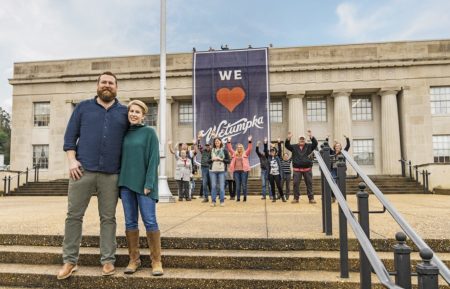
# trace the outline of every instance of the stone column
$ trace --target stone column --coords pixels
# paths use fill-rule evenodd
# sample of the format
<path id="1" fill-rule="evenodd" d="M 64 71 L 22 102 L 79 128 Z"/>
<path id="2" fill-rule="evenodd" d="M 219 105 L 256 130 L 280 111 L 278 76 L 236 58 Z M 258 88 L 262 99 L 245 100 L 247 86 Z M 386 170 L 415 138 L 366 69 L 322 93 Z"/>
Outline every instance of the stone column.
<path id="1" fill-rule="evenodd" d="M 330 139 L 330 146 L 332 146 L 334 139 L 335 139 L 341 142 L 343 147 L 345 147 L 345 140 L 343 136 L 344 134 L 351 139 L 352 119 L 350 105 L 350 100 L 351 90 L 336 90 L 332 92 L 332 97 L 334 97 L 334 126 L 333 139 Z"/>
<path id="2" fill-rule="evenodd" d="M 289 101 L 289 107 L 288 122 L 289 126 L 288 129 L 293 135 L 293 140 L 297 140 L 298 136 L 305 135 L 305 129 L 303 107 L 303 99 L 305 95 L 305 91 L 293 91 L 287 93 L 287 97 Z"/>
<path id="3" fill-rule="evenodd" d="M 397 100 L 397 93 L 400 89 L 392 88 L 382 88 L 379 92 L 381 99 L 381 142 L 382 164 L 382 173 L 388 175 L 401 174 L 401 168 L 399 161 L 401 158 L 400 132 L 399 125 L 399 120 Z"/>

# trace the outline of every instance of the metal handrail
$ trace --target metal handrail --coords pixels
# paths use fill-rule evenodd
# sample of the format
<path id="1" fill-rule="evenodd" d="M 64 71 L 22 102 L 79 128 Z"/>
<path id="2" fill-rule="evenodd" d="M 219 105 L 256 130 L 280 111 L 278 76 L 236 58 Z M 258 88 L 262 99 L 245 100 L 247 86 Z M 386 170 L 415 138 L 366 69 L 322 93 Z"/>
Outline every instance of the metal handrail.
<path id="1" fill-rule="evenodd" d="M 39 180 L 39 172 L 40 166 L 35 164 L 32 168 L 28 168 L 24 171 L 16 171 L 12 172 L 16 175 L 10 175 L 7 177 L 6 175 L 3 179 L 4 183 L 4 194 L 7 195 L 11 192 L 11 186 L 10 188 L 11 181 L 12 181 L 17 178 L 17 190 L 20 186 L 20 179 L 19 179 L 22 174 L 26 174 L 26 178 L 25 182 L 27 185 L 28 181 L 28 175 L 32 170 L 35 173 L 34 180 L 37 181 Z"/>
<path id="2" fill-rule="evenodd" d="M 389 273 L 379 257 L 378 256 L 369 239 L 364 232 L 362 228 L 356 219 L 354 215 L 342 193 L 334 181 L 329 170 L 326 165 L 319 152 L 315 151 L 314 150 L 314 154 L 318 162 L 323 174 L 326 179 L 338 202 L 345 216 L 360 244 L 363 250 L 381 283 L 386 287 L 392 289 L 399 289 L 403 288 L 395 284 L 391 279 Z"/>
<path id="3" fill-rule="evenodd" d="M 359 166 L 346 151 L 342 151 L 345 158 L 360 176 L 366 184 L 371 190 L 381 203 L 387 210 L 393 218 L 418 248 L 421 251 L 425 249 L 429 249 L 433 252 L 432 263 L 438 267 L 440 274 L 447 283 L 450 284 L 450 271 L 448 267 L 442 262 L 425 242 L 414 230 L 407 222 L 397 211 L 391 203 L 385 198 L 383 193 L 379 189 L 372 181 L 363 171 Z"/>

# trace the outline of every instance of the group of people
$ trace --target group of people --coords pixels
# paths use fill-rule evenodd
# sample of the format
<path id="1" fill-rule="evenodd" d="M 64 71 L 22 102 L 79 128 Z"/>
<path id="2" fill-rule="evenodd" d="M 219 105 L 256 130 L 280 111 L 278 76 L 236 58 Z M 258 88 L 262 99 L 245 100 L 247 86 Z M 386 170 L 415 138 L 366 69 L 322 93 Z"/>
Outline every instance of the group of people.
<path id="1" fill-rule="evenodd" d="M 100 222 L 100 244 L 102 275 L 107 276 L 115 274 L 116 230 L 116 208 L 119 198 L 121 198 L 125 219 L 125 232 L 129 255 L 129 263 L 123 273 L 133 274 L 141 265 L 139 246 L 139 234 L 138 218 L 140 213 L 144 224 L 151 259 L 152 275 L 157 276 L 163 275 L 160 232 L 156 218 L 156 204 L 159 199 L 158 189 L 159 141 L 154 129 L 142 123 L 149 108 L 142 101 L 133 100 L 126 107 L 116 99 L 118 84 L 116 76 L 110 72 L 104 72 L 97 78 L 97 95 L 93 98 L 80 102 L 75 108 L 68 123 L 64 138 L 64 146 L 69 162 L 68 210 L 65 225 L 63 245 L 63 265 L 57 276 L 58 280 L 67 279 L 78 270 L 79 251 L 82 235 L 83 217 L 93 194 L 97 193 Z"/>
<path id="2" fill-rule="evenodd" d="M 169 150 L 176 156 L 176 163 L 175 178 L 178 183 L 178 196 L 180 201 L 184 199 L 190 201 L 193 197 L 193 190 L 194 186 L 189 184 L 195 183 L 193 177 L 196 172 L 195 156 L 200 155 L 200 163 L 202 183 L 200 190 L 200 194 L 206 204 L 211 196 L 211 206 L 215 207 L 219 195 L 220 206 L 224 206 L 226 186 L 228 187 L 230 200 L 242 201 L 246 202 L 248 194 L 248 177 L 251 168 L 249 158 L 253 148 L 252 136 L 247 137 L 248 143 L 246 148 L 242 143 L 236 143 L 233 149 L 231 136 L 227 138 L 224 144 L 221 138 L 216 137 L 213 132 L 212 143 L 207 142 L 202 145 L 202 135 L 200 132 L 193 146 L 189 151 L 187 144 L 180 144 L 178 152 L 172 149 L 172 142 L 169 141 Z M 297 143 L 291 143 L 292 133 L 289 132 L 284 143 L 285 149 L 283 153 L 283 145 L 281 139 L 269 144 L 267 137 L 263 141 L 263 151 L 260 150 L 261 141 L 257 141 L 255 152 L 259 158 L 261 171 L 261 198 L 265 200 L 268 194 L 273 203 L 278 199 L 285 203 L 290 198 L 290 184 L 293 180 L 293 198 L 292 203 L 299 203 L 300 195 L 300 182 L 304 179 L 309 203 L 315 204 L 312 182 L 313 152 L 319 144 L 316 139 L 309 129 L 307 134 L 310 143 L 305 136 L 300 136 Z M 334 157 L 341 153 L 342 145 L 336 140 L 331 151 Z M 347 142 L 345 150 L 349 150 L 350 144 L 349 139 L 345 136 Z M 336 178 L 336 167 L 331 167 L 332 174 Z"/>
<path id="3" fill-rule="evenodd" d="M 158 189 L 159 143 L 155 130 L 144 124 L 144 118 L 149 108 L 141 100 L 133 100 L 126 107 L 116 99 L 118 84 L 117 78 L 112 72 L 104 72 L 97 78 L 97 93 L 95 97 L 81 102 L 76 106 L 70 118 L 64 137 L 64 146 L 69 164 L 68 208 L 65 223 L 63 246 L 63 265 L 57 276 L 58 280 L 67 279 L 78 270 L 79 251 L 82 235 L 83 217 L 93 194 L 97 193 L 100 222 L 100 244 L 102 271 L 103 276 L 115 275 L 116 229 L 116 207 L 120 197 L 125 215 L 125 234 L 128 246 L 129 262 L 124 273 L 131 274 L 137 271 L 141 265 L 139 245 L 139 230 L 138 219 L 140 214 L 144 225 L 151 258 L 152 275 L 157 276 L 164 275 L 161 260 L 161 237 L 156 215 L 156 205 L 159 199 Z M 195 155 L 201 155 L 200 162 L 202 178 L 201 194 L 204 202 L 208 202 L 211 195 L 211 206 L 216 206 L 217 194 L 221 207 L 225 203 L 225 184 L 229 187 L 231 200 L 241 201 L 246 202 L 248 193 L 247 184 L 250 167 L 249 158 L 253 149 L 252 136 L 248 137 L 247 147 L 240 143 L 232 147 L 232 138 L 228 137 L 225 144 L 218 136 L 213 136 L 213 143 L 200 144 L 203 136 L 199 134 L 193 149 L 189 149 L 186 144 L 180 144 L 176 152 L 169 141 L 169 150 L 175 155 L 176 161 L 175 177 L 179 186 L 179 200 L 184 199 L 188 201 L 193 198 L 193 177 L 196 167 L 193 160 Z M 285 148 L 292 153 L 282 153 L 282 144 L 280 139 L 269 148 L 268 140 L 264 138 L 264 147 L 262 153 L 259 148 L 260 142 L 256 144 L 256 152 L 261 161 L 262 198 L 266 199 L 267 192 L 274 203 L 279 197 L 284 203 L 290 194 L 291 164 L 293 169 L 294 198 L 293 203 L 298 203 L 300 195 L 299 183 L 304 178 L 310 203 L 315 203 L 312 187 L 312 152 L 317 148 L 317 141 L 308 130 L 311 142 L 307 144 L 305 136 L 300 136 L 296 144 L 291 143 L 292 133 L 288 134 L 284 144 Z M 332 153 L 338 156 L 342 149 L 341 144 L 335 143 Z M 351 145 L 347 137 L 346 151 Z M 336 170 L 332 167 L 332 173 L 336 175 Z M 287 189 L 282 191 L 285 183 Z"/>

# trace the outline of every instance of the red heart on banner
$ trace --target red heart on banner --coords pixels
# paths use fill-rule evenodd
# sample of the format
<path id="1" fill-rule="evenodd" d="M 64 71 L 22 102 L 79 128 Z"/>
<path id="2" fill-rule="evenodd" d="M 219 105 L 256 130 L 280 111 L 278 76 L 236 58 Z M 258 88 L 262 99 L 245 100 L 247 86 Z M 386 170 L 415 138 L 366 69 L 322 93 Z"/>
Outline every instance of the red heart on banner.
<path id="1" fill-rule="evenodd" d="M 239 87 L 235 87 L 230 90 L 229 88 L 223 88 L 219 89 L 216 93 L 216 97 L 219 103 L 226 108 L 230 112 L 232 112 L 245 98 L 246 94 L 243 88 Z"/>

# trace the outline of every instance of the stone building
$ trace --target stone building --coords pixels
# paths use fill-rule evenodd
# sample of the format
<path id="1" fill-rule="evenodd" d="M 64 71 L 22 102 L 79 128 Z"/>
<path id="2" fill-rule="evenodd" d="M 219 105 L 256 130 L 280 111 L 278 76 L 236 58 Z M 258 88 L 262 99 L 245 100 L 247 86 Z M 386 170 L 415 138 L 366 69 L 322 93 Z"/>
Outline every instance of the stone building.
<path id="1" fill-rule="evenodd" d="M 318 140 L 322 141 L 327 137 L 344 141 L 343 134 L 348 135 L 352 140 L 352 155 L 371 174 L 391 175 L 401 173 L 400 159 L 411 160 L 414 165 L 422 165 L 432 172 L 431 186 L 450 187 L 449 175 L 450 147 L 450 40 L 434 41 L 418 41 L 282 48 L 271 48 L 269 52 L 270 86 L 270 111 L 272 139 L 280 138 L 284 139 L 288 131 L 300 136 L 310 127 Z M 103 71 L 109 70 L 117 74 L 119 81 L 119 100 L 125 103 L 133 99 L 141 99 L 150 105 L 147 121 L 150 125 L 157 127 L 159 91 L 159 55 L 133 56 L 15 63 L 13 78 L 9 80 L 13 88 L 11 170 L 22 170 L 37 163 L 42 165 L 41 176 L 49 179 L 68 178 L 66 157 L 62 149 L 64 131 L 72 110 L 79 101 L 95 96 L 96 77 Z M 167 137 L 176 141 L 191 142 L 194 135 L 192 121 L 192 53 L 168 54 L 167 61 Z M 173 176 L 173 160 L 169 157 L 168 176 Z M 258 174 L 257 169 L 251 174 Z"/>

